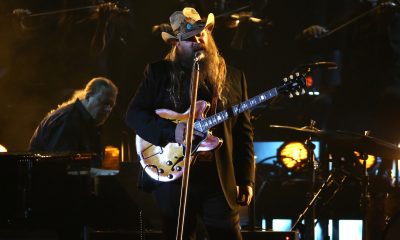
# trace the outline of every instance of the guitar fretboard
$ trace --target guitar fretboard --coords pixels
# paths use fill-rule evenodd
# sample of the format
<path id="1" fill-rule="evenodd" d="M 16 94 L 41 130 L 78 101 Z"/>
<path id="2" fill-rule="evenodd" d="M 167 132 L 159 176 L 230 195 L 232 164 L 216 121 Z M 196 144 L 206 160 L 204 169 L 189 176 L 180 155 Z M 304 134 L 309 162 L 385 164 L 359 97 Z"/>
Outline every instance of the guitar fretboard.
<path id="1" fill-rule="evenodd" d="M 231 114 L 226 110 L 222 111 L 204 119 L 200 121 L 195 122 L 194 128 L 199 131 L 204 132 L 213 127 L 225 121 L 231 116 L 236 116 L 241 113 L 252 108 L 253 107 L 274 97 L 278 95 L 278 91 L 277 88 L 272 88 L 274 89 L 269 90 L 251 98 L 243 102 L 236 105 L 232 106 L 231 110 Z"/>

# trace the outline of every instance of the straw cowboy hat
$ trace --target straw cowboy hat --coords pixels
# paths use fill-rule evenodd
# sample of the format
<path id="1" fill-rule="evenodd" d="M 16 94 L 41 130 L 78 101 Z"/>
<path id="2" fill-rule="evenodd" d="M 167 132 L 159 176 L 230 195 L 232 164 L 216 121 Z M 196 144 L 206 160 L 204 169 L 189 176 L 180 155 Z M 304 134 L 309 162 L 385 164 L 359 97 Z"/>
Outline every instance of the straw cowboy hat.
<path id="1" fill-rule="evenodd" d="M 202 31 L 206 28 L 211 31 L 214 26 L 214 17 L 213 13 L 209 13 L 206 22 L 202 21 L 200 16 L 197 11 L 193 8 L 186 7 L 181 11 L 175 11 L 170 17 L 170 23 L 172 28 L 173 34 L 168 33 L 163 31 L 161 35 L 165 42 L 170 43 L 176 41 L 180 41 L 188 39 L 196 35 Z"/>

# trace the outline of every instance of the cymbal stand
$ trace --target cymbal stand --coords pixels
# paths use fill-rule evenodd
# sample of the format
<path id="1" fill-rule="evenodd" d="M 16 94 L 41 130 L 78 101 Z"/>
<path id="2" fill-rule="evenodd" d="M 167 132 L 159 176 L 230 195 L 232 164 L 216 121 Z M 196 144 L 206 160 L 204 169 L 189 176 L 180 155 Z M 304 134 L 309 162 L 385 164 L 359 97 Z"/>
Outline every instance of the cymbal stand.
<path id="1" fill-rule="evenodd" d="M 322 189 L 322 187 L 316 195 L 314 191 L 315 189 L 315 174 L 316 162 L 314 153 L 315 145 L 311 142 L 311 135 L 305 142 L 306 150 L 307 148 L 308 163 L 310 182 L 308 195 L 309 195 L 310 200 L 303 212 L 299 216 L 296 221 L 292 226 L 291 232 L 307 214 L 307 218 L 305 219 L 306 225 L 305 239 L 310 240 L 314 240 L 315 238 L 314 230 L 315 214 L 315 203 L 320 192 Z M 313 126 L 313 120 L 311 124 Z"/>
<path id="2" fill-rule="evenodd" d="M 309 139 L 307 139 L 305 143 L 308 153 L 308 164 L 310 177 L 309 194 L 308 192 L 309 197 L 312 201 L 312 203 L 310 211 L 308 214 L 308 216 L 305 220 L 306 226 L 306 230 L 305 234 L 307 239 L 311 240 L 315 239 L 314 223 L 315 221 L 315 202 L 317 198 L 315 192 L 316 167 L 318 166 L 318 165 L 315 158 L 314 152 L 315 146 L 312 142 L 310 136 Z"/>
<path id="3" fill-rule="evenodd" d="M 369 228 L 367 219 L 368 217 L 368 210 L 370 199 L 370 195 L 368 190 L 369 184 L 369 178 L 366 164 L 367 162 L 368 154 L 362 153 L 360 155 L 362 160 L 363 160 L 362 168 L 361 181 L 361 194 L 360 203 L 363 217 L 362 222 L 362 240 L 364 240 L 368 239 L 368 232 Z M 364 136 L 369 136 L 370 132 L 371 131 L 364 131 Z"/>
<path id="4" fill-rule="evenodd" d="M 369 178 L 367 169 L 366 164 L 368 156 L 367 154 L 361 154 L 361 158 L 363 159 L 362 169 L 361 184 L 361 188 L 362 190 L 360 203 L 362 211 L 363 218 L 362 221 L 362 240 L 367 240 L 368 238 L 367 236 L 369 227 L 367 219 L 368 215 L 368 206 L 369 208 L 370 195 L 368 190 L 369 184 Z"/>

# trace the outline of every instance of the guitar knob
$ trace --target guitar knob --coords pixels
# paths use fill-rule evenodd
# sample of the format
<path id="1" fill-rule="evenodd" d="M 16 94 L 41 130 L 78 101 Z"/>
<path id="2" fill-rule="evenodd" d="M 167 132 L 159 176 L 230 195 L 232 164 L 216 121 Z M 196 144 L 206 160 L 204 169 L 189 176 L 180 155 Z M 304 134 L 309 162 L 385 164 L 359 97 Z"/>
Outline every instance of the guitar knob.
<path id="1" fill-rule="evenodd" d="M 178 166 L 176 166 L 176 170 L 179 171 L 183 170 L 182 169 L 182 167 Z"/>
<path id="2" fill-rule="evenodd" d="M 170 179 L 174 178 L 173 177 L 173 175 L 172 174 L 168 174 L 167 178 L 168 177 Z"/>
<path id="3" fill-rule="evenodd" d="M 173 165 L 172 161 L 169 160 L 165 163 L 169 166 Z"/>
<path id="4" fill-rule="evenodd" d="M 159 170 L 158 168 L 158 173 L 161 174 L 165 173 L 164 172 L 164 170 L 160 168 Z"/>

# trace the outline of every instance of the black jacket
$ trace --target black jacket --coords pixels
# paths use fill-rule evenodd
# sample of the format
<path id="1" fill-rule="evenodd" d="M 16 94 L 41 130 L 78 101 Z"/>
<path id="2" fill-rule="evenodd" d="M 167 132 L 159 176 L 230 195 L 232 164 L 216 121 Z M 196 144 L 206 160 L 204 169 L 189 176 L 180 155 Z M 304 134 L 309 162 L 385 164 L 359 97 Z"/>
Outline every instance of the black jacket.
<path id="1" fill-rule="evenodd" d="M 99 127 L 96 127 L 93 119 L 78 99 L 73 103 L 62 107 L 50 113 L 44 118 L 36 129 L 30 141 L 29 150 L 37 152 L 59 152 L 82 153 L 95 153 L 101 156 L 103 148 L 101 144 Z"/>
<path id="2" fill-rule="evenodd" d="M 175 107 L 170 95 L 171 79 L 170 75 L 172 64 L 165 60 L 150 64 L 145 68 L 144 78 L 128 108 L 126 120 L 129 127 L 135 130 L 139 136 L 149 142 L 159 146 L 164 146 L 170 142 L 175 142 L 175 130 L 176 124 L 168 120 L 162 118 L 155 114 L 155 109 L 166 108 L 178 112 L 182 112 L 189 108 L 190 100 L 184 102 L 181 106 Z M 222 123 L 213 132 L 213 134 L 223 140 L 222 146 L 215 151 L 216 164 L 221 185 L 226 198 L 231 208 L 235 209 L 238 206 L 236 202 L 236 185 L 249 185 L 254 186 L 254 178 L 255 168 L 253 144 L 253 135 L 249 112 L 245 112 Z M 247 100 L 247 89 L 246 80 L 243 73 L 231 67 L 228 67 L 225 91 L 227 100 L 226 108 L 241 102 Z M 199 87 L 198 100 L 205 100 L 210 102 L 212 95 L 207 93 L 202 87 Z M 224 108 L 218 100 L 217 113 Z M 186 84 L 188 92 L 190 84 Z"/>

